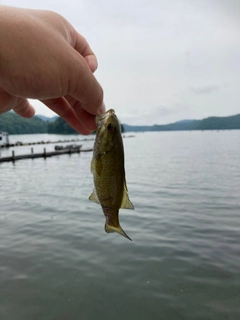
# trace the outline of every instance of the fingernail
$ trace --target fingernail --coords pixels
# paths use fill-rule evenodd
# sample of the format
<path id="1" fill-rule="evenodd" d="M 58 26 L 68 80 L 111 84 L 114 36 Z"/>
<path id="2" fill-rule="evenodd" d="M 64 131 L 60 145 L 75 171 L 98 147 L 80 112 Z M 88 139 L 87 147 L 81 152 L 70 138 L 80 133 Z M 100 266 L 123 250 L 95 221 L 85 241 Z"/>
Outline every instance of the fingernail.
<path id="1" fill-rule="evenodd" d="M 101 108 L 99 110 L 99 114 L 101 114 L 105 113 L 106 109 L 105 104 L 103 101 Z"/>

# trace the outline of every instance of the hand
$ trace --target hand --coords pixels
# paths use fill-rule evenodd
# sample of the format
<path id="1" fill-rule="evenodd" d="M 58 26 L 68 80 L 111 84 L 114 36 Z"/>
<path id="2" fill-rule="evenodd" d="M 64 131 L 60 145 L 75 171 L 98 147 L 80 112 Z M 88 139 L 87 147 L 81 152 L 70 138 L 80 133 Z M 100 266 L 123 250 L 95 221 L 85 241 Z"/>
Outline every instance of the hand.
<path id="1" fill-rule="evenodd" d="M 88 134 L 96 129 L 94 116 L 104 112 L 103 91 L 93 74 L 97 67 L 97 59 L 87 42 L 63 17 L 53 12 L 45 11 L 15 8 L 0 6 L 0 114 L 12 109 L 22 117 L 32 117 L 36 111 L 26 98 L 38 99 L 64 119 L 76 130 L 83 134 Z"/>

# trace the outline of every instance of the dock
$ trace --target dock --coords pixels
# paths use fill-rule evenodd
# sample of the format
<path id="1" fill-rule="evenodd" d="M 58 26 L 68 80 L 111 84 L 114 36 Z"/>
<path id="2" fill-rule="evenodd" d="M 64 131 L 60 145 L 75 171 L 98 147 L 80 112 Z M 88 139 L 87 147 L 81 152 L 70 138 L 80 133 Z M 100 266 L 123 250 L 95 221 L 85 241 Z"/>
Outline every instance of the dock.
<path id="1" fill-rule="evenodd" d="M 94 138 L 85 138 L 83 139 L 73 139 L 69 140 L 69 139 L 54 141 L 47 141 L 29 142 L 20 142 L 20 141 L 13 143 L 4 144 L 0 145 L 0 148 L 5 148 L 14 147 L 25 146 L 50 144 L 64 143 L 71 142 L 77 142 L 90 141 L 94 141 Z"/>
<path id="2" fill-rule="evenodd" d="M 83 146 L 76 146 L 78 147 L 70 148 L 66 148 L 53 151 L 46 151 L 46 148 L 43 149 L 43 152 L 39 153 L 35 153 L 33 152 L 33 148 L 31 148 L 31 153 L 27 154 L 25 154 L 15 155 L 15 151 L 13 150 L 11 156 L 4 157 L 0 157 L 0 163 L 3 162 L 7 162 L 11 161 L 14 162 L 18 160 L 29 159 L 42 158 L 46 159 L 45 158 L 49 157 L 62 155 L 67 154 L 71 155 L 71 154 L 83 152 L 90 152 L 94 149 L 90 148 L 88 149 L 84 149 L 80 148 Z"/>
<path id="3" fill-rule="evenodd" d="M 33 147 L 31 147 L 31 153 L 26 154 L 22 154 L 16 155 L 14 150 L 12 150 L 12 155 L 8 156 L 1 157 L 1 148 L 0 151 L 0 163 L 5 162 L 10 162 L 10 161 L 14 162 L 18 160 L 31 159 L 39 158 L 43 158 L 45 159 L 49 157 L 62 155 L 67 154 L 71 155 L 71 154 L 83 152 L 89 152 L 93 151 L 93 148 L 86 148 L 82 149 L 82 145 L 70 144 L 72 145 L 62 146 L 56 145 L 55 147 L 55 151 L 47 151 L 45 147 L 42 152 L 40 152 L 34 153 Z M 60 140 L 56 141 L 49 141 L 27 142 L 28 143 L 20 142 L 16 142 L 12 144 L 10 144 L 0 145 L 0 148 L 19 147 L 23 146 L 26 147 L 26 146 L 39 145 L 51 144 L 64 143 L 68 142 L 91 141 L 95 140 L 95 138 L 85 138 L 83 139 Z M 124 136 L 123 134 L 123 138 L 133 137 L 135 136 Z"/>

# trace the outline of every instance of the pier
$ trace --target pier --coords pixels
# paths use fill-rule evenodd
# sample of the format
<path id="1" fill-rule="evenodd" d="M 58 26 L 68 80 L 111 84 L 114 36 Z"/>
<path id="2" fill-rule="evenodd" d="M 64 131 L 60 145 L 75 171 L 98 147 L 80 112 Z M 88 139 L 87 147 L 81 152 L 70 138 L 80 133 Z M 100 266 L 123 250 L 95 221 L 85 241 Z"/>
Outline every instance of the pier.
<path id="1" fill-rule="evenodd" d="M 44 159 L 48 157 L 57 156 L 67 154 L 71 154 L 83 152 L 90 152 L 94 150 L 91 148 L 86 148 L 82 149 L 82 145 L 79 145 L 73 144 L 65 146 L 60 145 L 55 145 L 55 151 L 47 151 L 46 148 L 43 148 L 43 152 L 39 152 L 39 144 L 40 145 L 52 144 L 72 142 L 76 142 L 83 141 L 81 142 L 91 141 L 95 140 L 95 137 L 91 138 L 65 140 L 51 141 L 28 142 L 16 142 L 12 144 L 10 144 L 0 145 L 0 163 L 12 161 L 13 162 L 19 160 L 27 159 L 44 158 Z M 32 145 L 37 145 L 38 152 L 34 154 L 34 150 L 33 147 L 31 147 L 31 152 L 27 154 L 16 154 L 14 150 L 12 150 L 12 154 L 9 156 L 5 156 L 1 157 L 1 148 L 18 147 L 34 146 Z M 129 136 L 123 136 L 123 138 L 126 138 L 135 137 L 131 135 Z"/>
<path id="2" fill-rule="evenodd" d="M 65 143 L 74 142 L 93 141 L 94 139 L 95 138 L 91 138 L 89 139 L 85 138 L 83 139 L 77 139 L 65 140 L 51 141 L 47 141 L 29 142 L 20 142 L 20 141 L 13 143 L 7 143 L 0 145 L 0 149 L 1 148 L 11 147 L 26 146 L 36 145 L 49 144 Z"/>
<path id="3" fill-rule="evenodd" d="M 0 163 L 3 162 L 7 162 L 11 161 L 13 162 L 18 160 L 29 159 L 40 158 L 44 158 L 44 159 L 48 157 L 57 156 L 65 154 L 69 154 L 70 155 L 75 153 L 86 152 L 90 152 L 94 149 L 90 148 L 86 149 L 81 149 L 82 145 L 78 146 L 70 147 L 66 147 L 62 149 L 60 147 L 57 151 L 55 147 L 55 151 L 46 151 L 46 148 L 43 149 L 43 152 L 39 153 L 34 153 L 34 151 L 32 147 L 31 149 L 31 153 L 27 154 L 25 154 L 15 155 L 15 151 L 13 149 L 12 151 L 12 155 L 10 156 L 4 157 L 0 157 Z"/>

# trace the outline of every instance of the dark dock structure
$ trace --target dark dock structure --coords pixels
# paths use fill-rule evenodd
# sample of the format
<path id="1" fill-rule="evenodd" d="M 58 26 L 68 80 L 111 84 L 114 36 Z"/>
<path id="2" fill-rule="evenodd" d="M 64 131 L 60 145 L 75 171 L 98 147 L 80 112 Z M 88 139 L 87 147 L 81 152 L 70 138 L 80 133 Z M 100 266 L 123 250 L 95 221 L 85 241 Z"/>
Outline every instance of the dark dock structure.
<path id="1" fill-rule="evenodd" d="M 71 154 L 83 152 L 89 152 L 93 150 L 92 148 L 86 149 L 82 149 L 82 145 L 78 145 L 80 146 L 76 146 L 72 147 L 72 146 L 61 148 L 55 148 L 55 151 L 46 151 L 46 148 L 43 149 L 43 152 L 39 153 L 35 153 L 33 152 L 33 148 L 31 148 L 31 153 L 27 154 L 25 154 L 15 155 L 15 151 L 13 150 L 11 156 L 4 157 L 0 157 L 0 163 L 3 162 L 7 162 L 11 161 L 13 162 L 18 160 L 29 159 L 40 158 L 44 158 L 66 154 Z"/>
<path id="2" fill-rule="evenodd" d="M 8 142 L 4 144 L 0 144 L 0 148 L 7 148 L 11 147 L 28 146 L 34 145 L 51 144 L 63 143 L 70 142 L 76 142 L 91 141 L 95 139 L 93 138 L 86 138 L 82 139 L 77 139 L 65 140 L 51 141 L 47 141 L 29 142 L 20 142 L 20 141 L 13 143 L 9 143 L 9 139 Z"/>

